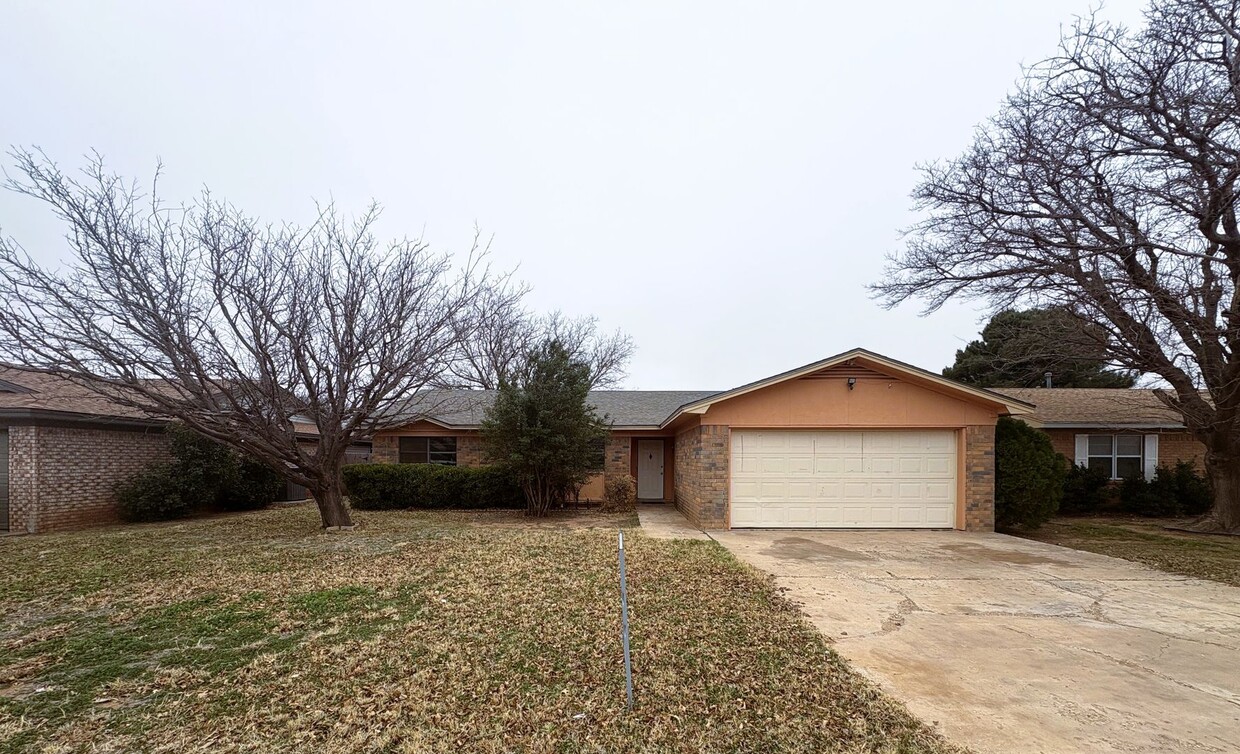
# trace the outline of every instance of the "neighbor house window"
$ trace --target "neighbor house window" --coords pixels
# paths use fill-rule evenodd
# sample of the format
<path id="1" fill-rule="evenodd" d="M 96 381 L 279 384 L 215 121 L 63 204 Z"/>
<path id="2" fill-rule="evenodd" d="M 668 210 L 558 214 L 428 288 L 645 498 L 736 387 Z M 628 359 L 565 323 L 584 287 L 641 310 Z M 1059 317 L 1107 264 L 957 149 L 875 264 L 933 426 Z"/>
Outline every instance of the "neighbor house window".
<path id="1" fill-rule="evenodd" d="M 457 462 L 457 443 L 455 437 L 399 437 L 399 462 L 405 464 L 431 464 L 455 466 Z"/>
<path id="2" fill-rule="evenodd" d="M 605 449 L 606 443 L 604 439 L 599 438 L 590 442 L 591 464 L 590 471 L 601 472 L 605 470 Z"/>
<path id="3" fill-rule="evenodd" d="M 1113 479 L 1120 479 L 1138 476 L 1142 473 L 1143 466 L 1142 457 L 1142 435 L 1088 435 L 1088 468 L 1093 469 L 1102 469 Z"/>

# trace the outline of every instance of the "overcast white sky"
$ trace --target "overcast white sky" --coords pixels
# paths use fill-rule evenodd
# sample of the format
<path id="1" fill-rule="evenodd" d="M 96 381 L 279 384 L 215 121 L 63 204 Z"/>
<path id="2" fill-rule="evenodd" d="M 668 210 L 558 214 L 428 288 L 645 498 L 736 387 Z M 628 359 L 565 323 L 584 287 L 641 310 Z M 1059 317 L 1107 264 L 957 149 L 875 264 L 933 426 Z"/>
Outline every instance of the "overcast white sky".
<path id="1" fill-rule="evenodd" d="M 961 306 L 922 318 L 914 305 L 885 313 L 866 293 L 908 222 L 915 163 L 957 155 L 1016 80 L 1021 66 L 1053 53 L 1061 28 L 1093 0 L 1021 0 L 849 2 L 377 3 L 347 2 L 0 2 L 0 145 L 39 145 L 65 166 L 78 166 L 89 148 L 102 152 L 116 171 L 147 180 L 158 157 L 166 163 L 165 198 L 188 201 L 203 186 L 263 219 L 307 221 L 318 198 L 357 212 L 373 197 L 386 206 L 381 230 L 392 236 L 423 234 L 438 249 L 465 252 L 475 223 L 494 238 L 494 261 L 533 284 L 532 306 L 598 316 L 604 326 L 631 332 L 638 346 L 627 387 L 650 389 L 723 389 L 860 346 L 937 371 L 979 330 L 978 313 Z M 62 230 L 42 205 L 2 192 L 0 229 L 49 262 L 63 255 Z M 1102 12 L 1107 18 L 1139 24 L 1140 0 L 1112 0 Z"/>

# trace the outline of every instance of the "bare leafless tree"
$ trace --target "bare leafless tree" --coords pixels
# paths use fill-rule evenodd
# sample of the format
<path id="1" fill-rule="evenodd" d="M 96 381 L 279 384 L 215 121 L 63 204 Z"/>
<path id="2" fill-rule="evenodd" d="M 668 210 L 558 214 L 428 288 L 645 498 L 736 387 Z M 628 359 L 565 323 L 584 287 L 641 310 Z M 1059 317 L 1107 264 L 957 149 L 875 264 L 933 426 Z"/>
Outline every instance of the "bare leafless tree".
<path id="1" fill-rule="evenodd" d="M 6 187 L 45 202 L 66 225 L 70 259 L 58 268 L 37 263 L 12 239 L 0 242 L 0 356 L 57 372 L 119 403 L 157 416 L 177 419 L 202 434 L 258 457 L 312 491 L 325 527 L 352 523 L 342 499 L 341 470 L 348 446 L 383 427 L 409 397 L 428 384 L 460 356 L 461 333 L 469 331 L 477 299 L 487 297 L 495 281 L 474 253 L 461 269 L 417 239 L 379 245 L 372 232 L 379 210 L 374 206 L 352 222 L 328 206 L 309 227 L 266 226 L 207 195 L 190 206 L 172 208 L 108 171 L 96 156 L 79 177 L 67 175 L 42 153 L 15 149 L 16 168 Z M 300 443 L 293 421 L 305 416 L 319 428 L 316 443 Z"/>
<path id="2" fill-rule="evenodd" d="M 547 342 L 557 341 L 569 352 L 571 359 L 589 366 L 591 387 L 596 389 L 617 387 L 626 375 L 626 368 L 634 350 L 632 338 L 619 330 L 608 332 L 600 331 L 596 317 L 569 317 L 558 311 L 537 317 L 524 308 L 523 298 L 529 290 L 527 286 L 511 282 L 503 287 L 494 287 L 475 299 L 473 315 L 469 319 L 470 331 L 461 333 L 464 354 L 453 363 L 438 382 L 439 387 L 497 389 L 501 381 L 518 379 L 524 373 L 531 354 Z"/>
<path id="3" fill-rule="evenodd" d="M 932 311 L 954 297 L 981 299 L 1000 309 L 1016 305 L 1060 306 L 1106 331 L 1109 360 L 1123 368 L 1159 376 L 1171 387 L 1160 395 L 1206 446 L 1206 465 L 1218 500 L 1208 526 L 1240 529 L 1240 303 L 1235 296 L 1240 270 L 1240 222 L 1236 205 L 1240 176 L 1240 30 L 1237 0 L 1161 0 L 1148 7 L 1145 28 L 1135 32 L 1087 16 L 1065 33 L 1059 55 L 1028 68 L 1022 84 L 961 157 L 925 167 L 915 197 L 925 217 L 910 230 L 904 249 L 892 258 L 887 279 L 874 286 L 888 305 L 919 297 Z"/>

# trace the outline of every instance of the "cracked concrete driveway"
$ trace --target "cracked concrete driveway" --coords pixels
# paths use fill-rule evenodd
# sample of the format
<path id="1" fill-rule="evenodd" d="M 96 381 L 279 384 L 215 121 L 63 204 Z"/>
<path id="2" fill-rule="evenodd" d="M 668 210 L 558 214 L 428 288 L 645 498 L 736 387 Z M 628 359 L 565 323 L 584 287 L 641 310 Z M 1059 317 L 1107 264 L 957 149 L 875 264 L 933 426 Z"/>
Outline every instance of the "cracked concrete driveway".
<path id="1" fill-rule="evenodd" d="M 983 752 L 1240 752 L 1240 588 L 1161 573 L 1126 561 L 996 534 L 953 532 L 733 531 L 710 534 L 741 559 L 772 574 L 843 656 L 952 740 Z"/>

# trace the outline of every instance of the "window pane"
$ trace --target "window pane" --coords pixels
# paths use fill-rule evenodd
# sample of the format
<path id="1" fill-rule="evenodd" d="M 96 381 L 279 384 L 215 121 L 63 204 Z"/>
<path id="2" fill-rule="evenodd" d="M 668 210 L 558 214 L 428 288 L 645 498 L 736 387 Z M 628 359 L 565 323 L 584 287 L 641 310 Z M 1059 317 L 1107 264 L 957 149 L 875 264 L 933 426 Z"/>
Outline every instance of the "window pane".
<path id="1" fill-rule="evenodd" d="M 427 450 L 427 438 L 421 437 L 401 437 L 399 440 L 399 463 L 428 463 Z"/>
<path id="2" fill-rule="evenodd" d="M 1112 446 L 1113 436 L 1109 435 L 1090 435 L 1088 442 L 1088 454 L 1091 456 L 1110 456 L 1112 453 L 1113 444 Z"/>
<path id="3" fill-rule="evenodd" d="M 1140 457 L 1120 457 L 1116 459 L 1117 476 L 1120 478 L 1130 478 L 1142 475 L 1142 465 Z"/>
<path id="4" fill-rule="evenodd" d="M 1109 455 L 1105 457 L 1090 457 L 1088 460 L 1088 468 L 1092 470 L 1097 469 L 1101 469 L 1106 473 L 1108 477 L 1113 477 L 1113 472 L 1112 459 Z"/>
<path id="5" fill-rule="evenodd" d="M 430 464 L 456 466 L 456 437 L 434 437 L 429 439 L 428 446 L 428 460 Z"/>
<path id="6" fill-rule="evenodd" d="M 605 467 L 605 441 L 601 438 L 591 442 L 591 471 L 603 471 Z"/>
<path id="7" fill-rule="evenodd" d="M 433 437 L 429 439 L 429 450 L 433 453 L 439 453 L 446 452 L 455 454 L 456 450 L 456 437 Z"/>
<path id="8" fill-rule="evenodd" d="M 1142 437 L 1138 435 L 1121 435 L 1116 437 L 1117 449 L 1117 455 L 1122 456 L 1140 456 L 1142 448 Z"/>

